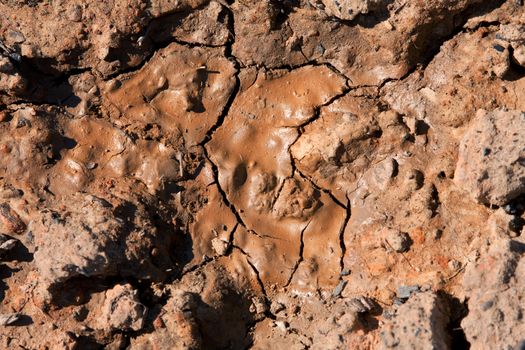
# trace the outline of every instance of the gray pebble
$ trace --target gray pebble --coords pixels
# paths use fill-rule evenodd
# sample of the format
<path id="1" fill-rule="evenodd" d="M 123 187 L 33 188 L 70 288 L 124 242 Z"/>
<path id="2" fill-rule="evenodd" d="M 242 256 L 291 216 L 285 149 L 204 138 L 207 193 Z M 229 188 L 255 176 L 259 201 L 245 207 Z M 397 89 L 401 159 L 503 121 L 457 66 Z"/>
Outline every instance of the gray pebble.
<path id="1" fill-rule="evenodd" d="M 0 325 L 2 326 L 11 325 L 20 319 L 22 315 L 19 313 L 11 313 L 9 314 L 1 314 L 0 317 Z"/>
<path id="2" fill-rule="evenodd" d="M 347 281 L 343 280 L 341 280 L 337 286 L 335 288 L 332 293 L 332 296 L 336 298 L 339 297 L 346 286 L 347 285 Z"/>
<path id="3" fill-rule="evenodd" d="M 418 285 L 414 285 L 410 286 L 402 285 L 403 286 L 399 286 L 397 290 L 397 297 L 402 299 L 406 299 L 409 298 L 412 293 L 419 291 L 419 289 L 420 289 Z"/>
<path id="4" fill-rule="evenodd" d="M 24 35 L 21 32 L 12 30 L 7 33 L 7 37 L 14 43 L 23 43 L 26 39 Z"/>

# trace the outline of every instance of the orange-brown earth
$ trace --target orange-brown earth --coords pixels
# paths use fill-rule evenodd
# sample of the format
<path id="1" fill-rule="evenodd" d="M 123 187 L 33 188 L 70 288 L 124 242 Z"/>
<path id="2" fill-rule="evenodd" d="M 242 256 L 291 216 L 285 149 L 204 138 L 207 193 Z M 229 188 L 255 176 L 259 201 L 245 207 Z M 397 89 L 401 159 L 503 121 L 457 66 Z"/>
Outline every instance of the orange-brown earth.
<path id="1" fill-rule="evenodd" d="M 77 1 L 0 0 L 0 349 L 524 349 L 523 317 L 525 186 L 525 7 L 520 0 L 148 0 Z"/>

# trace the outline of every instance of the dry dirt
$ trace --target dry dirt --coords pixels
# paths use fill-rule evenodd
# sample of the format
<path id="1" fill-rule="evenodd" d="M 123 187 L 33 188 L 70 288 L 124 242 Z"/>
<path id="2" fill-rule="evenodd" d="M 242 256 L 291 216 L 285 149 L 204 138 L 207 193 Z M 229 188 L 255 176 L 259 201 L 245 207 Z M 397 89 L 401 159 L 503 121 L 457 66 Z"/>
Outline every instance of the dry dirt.
<path id="1" fill-rule="evenodd" d="M 0 0 L 0 349 L 287 349 L 525 349 L 525 7 L 522 0 Z"/>

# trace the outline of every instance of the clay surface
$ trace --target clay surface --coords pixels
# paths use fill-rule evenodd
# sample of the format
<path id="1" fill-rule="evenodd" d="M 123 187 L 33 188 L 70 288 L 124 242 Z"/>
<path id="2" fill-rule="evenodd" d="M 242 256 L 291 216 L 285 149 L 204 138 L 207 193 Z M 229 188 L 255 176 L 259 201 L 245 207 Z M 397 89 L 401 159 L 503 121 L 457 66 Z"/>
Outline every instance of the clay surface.
<path id="1" fill-rule="evenodd" d="M 190 349 L 524 349 L 523 331 L 525 200 L 525 10 L 524 1 L 452 0 L 178 0 L 83 1 L 0 0 L 0 349 L 119 349 L 142 350 Z"/>

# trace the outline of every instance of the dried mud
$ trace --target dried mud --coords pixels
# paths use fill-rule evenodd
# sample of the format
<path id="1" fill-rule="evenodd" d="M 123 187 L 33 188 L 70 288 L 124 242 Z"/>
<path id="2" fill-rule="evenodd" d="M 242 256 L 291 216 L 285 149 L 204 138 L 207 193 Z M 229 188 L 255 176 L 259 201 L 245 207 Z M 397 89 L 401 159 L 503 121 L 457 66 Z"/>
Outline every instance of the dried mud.
<path id="1" fill-rule="evenodd" d="M 525 8 L 522 1 L 430 0 L 179 0 L 46 1 L 0 0 L 0 349 L 523 349 L 523 257 L 524 253 L 525 195 L 525 28 Z"/>

